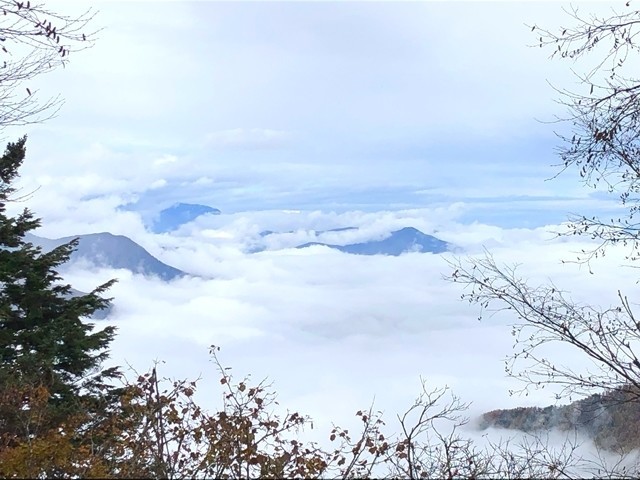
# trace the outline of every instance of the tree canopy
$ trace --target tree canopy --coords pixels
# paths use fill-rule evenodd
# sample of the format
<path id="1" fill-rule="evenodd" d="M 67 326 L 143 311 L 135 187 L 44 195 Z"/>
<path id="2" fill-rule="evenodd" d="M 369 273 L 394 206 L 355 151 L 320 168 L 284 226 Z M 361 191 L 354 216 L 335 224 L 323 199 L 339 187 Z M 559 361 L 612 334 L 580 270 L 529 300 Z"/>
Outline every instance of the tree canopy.
<path id="1" fill-rule="evenodd" d="M 46 398 L 47 414 L 43 423 L 23 422 L 25 405 L 20 402 L 3 403 L 0 425 L 0 437 L 12 442 L 27 439 L 34 434 L 33 429 L 45 428 L 44 423 L 53 425 L 80 409 L 88 408 L 87 398 L 106 395 L 109 380 L 118 374 L 116 369 L 102 369 L 101 365 L 108 353 L 107 349 L 115 333 L 115 328 L 109 326 L 97 332 L 87 320 L 97 310 L 105 307 L 109 300 L 100 296 L 114 282 L 107 282 L 88 294 L 74 297 L 70 295 L 71 286 L 64 284 L 56 269 L 68 259 L 75 242 L 63 245 L 47 253 L 25 241 L 25 234 L 39 226 L 39 222 L 28 209 L 13 218 L 6 215 L 6 203 L 11 201 L 15 182 L 26 153 L 26 136 L 8 145 L 0 160 L 0 286 L 0 396 L 18 392 L 40 392 L 40 399 Z M 25 395 L 27 405 L 31 395 Z"/>

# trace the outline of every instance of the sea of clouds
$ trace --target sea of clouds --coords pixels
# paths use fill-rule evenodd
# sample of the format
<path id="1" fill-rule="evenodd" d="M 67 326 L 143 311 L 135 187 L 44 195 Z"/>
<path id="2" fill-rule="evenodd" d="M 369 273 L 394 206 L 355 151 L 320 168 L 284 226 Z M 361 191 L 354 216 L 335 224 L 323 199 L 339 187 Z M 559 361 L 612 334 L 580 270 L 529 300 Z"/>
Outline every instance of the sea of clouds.
<path id="1" fill-rule="evenodd" d="M 112 346 L 112 362 L 145 371 L 157 360 L 163 375 L 176 378 L 200 378 L 199 400 L 212 408 L 220 405 L 220 384 L 207 350 L 210 345 L 221 346 L 220 359 L 240 378 L 249 373 L 256 382 L 264 378 L 272 382 L 282 408 L 303 412 L 314 418 L 314 439 L 326 438 L 333 423 L 355 427 L 354 413 L 373 404 L 391 421 L 408 407 L 420 391 L 421 378 L 432 388 L 448 386 L 464 402 L 471 403 L 468 414 L 472 419 L 489 410 L 522 406 L 544 406 L 556 403 L 553 387 L 532 391 L 526 396 L 510 396 L 508 390 L 522 386 L 505 374 L 504 359 L 513 352 L 512 318 L 503 312 L 478 319 L 480 309 L 460 300 L 464 288 L 443 279 L 453 271 L 448 261 L 491 252 L 498 264 L 519 265 L 518 272 L 534 286 L 551 281 L 577 301 L 606 306 L 615 303 L 618 288 L 632 298 L 637 279 L 636 269 L 623 267 L 625 251 L 621 248 L 611 249 L 606 257 L 587 266 L 565 261 L 576 259 L 579 251 L 596 246 L 592 241 L 573 237 L 557 238 L 554 232 L 562 231 L 562 224 L 529 229 L 510 229 L 477 223 L 469 224 L 450 221 L 437 210 L 419 209 L 406 211 L 370 213 L 354 212 L 337 213 L 285 211 L 250 212 L 202 217 L 170 234 L 154 235 L 139 228 L 133 237 L 159 259 L 194 275 L 166 283 L 125 271 L 74 267 L 64 277 L 76 288 L 86 291 L 111 277 L 119 280 L 109 293 L 115 298 L 112 316 L 97 325 L 115 325 L 119 332 Z M 374 239 L 402 226 L 412 226 L 454 244 L 454 251 L 443 254 L 408 253 L 397 257 L 350 255 L 324 247 L 297 249 L 291 247 L 311 240 L 312 231 L 355 225 L 361 229 L 327 233 L 323 240 L 340 243 Z M 561 345 L 551 345 L 547 354 L 564 363 L 583 365 L 583 354 Z M 245 253 L 265 229 L 284 233 L 269 235 L 268 249 L 259 253 Z M 473 421 L 466 432 L 479 439 L 483 432 L 473 432 Z"/>

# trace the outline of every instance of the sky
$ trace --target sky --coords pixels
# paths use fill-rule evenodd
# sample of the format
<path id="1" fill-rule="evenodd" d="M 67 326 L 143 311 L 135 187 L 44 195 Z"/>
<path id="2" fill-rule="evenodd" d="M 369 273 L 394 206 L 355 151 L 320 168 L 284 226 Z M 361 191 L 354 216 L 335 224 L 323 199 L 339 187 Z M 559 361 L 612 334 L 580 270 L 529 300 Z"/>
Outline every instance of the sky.
<path id="1" fill-rule="evenodd" d="M 585 301 L 613 302 L 616 291 L 604 291 L 602 285 L 633 286 L 634 270 L 618 268 L 624 258 L 614 254 L 601 264 L 597 278 L 560 261 L 585 246 L 582 240 L 555 240 L 552 231 L 571 213 L 609 213 L 617 211 L 615 198 L 580 185 L 574 171 L 549 180 L 558 172 L 554 131 L 567 125 L 549 123 L 563 113 L 552 85 L 580 89 L 571 71 L 581 65 L 548 59 L 550 51 L 529 46 L 537 41 L 530 27 L 533 23 L 553 28 L 568 20 L 561 2 L 104 2 L 94 2 L 99 39 L 93 48 L 72 54 L 70 65 L 33 82 L 32 89 L 44 98 L 61 94 L 66 102 L 57 117 L 39 125 L 4 130 L 6 138 L 29 133 L 28 151 L 20 186 L 33 196 L 12 208 L 30 207 L 44 222 L 37 234 L 51 238 L 104 231 L 129 236 L 166 263 L 198 276 L 167 284 L 118 271 L 73 268 L 66 279 L 84 291 L 116 275 L 114 323 L 119 329 L 112 356 L 145 370 L 155 358 L 166 362 L 167 375 L 213 378 L 206 348 L 213 343 L 222 346 L 222 359 L 240 373 L 273 379 L 284 403 L 305 410 L 326 427 L 334 419 L 345 419 L 373 400 L 394 414 L 417 395 L 421 375 L 435 386 L 450 385 L 478 413 L 494 408 L 552 404 L 552 392 L 542 391 L 527 397 L 510 398 L 502 360 L 513 348 L 508 318 L 497 317 L 478 323 L 476 310 L 459 300 L 459 287 L 442 281 L 450 255 L 410 254 L 397 257 L 358 257 L 324 249 L 296 250 L 288 248 L 309 240 L 309 230 L 356 226 L 361 230 L 337 234 L 343 242 L 366 240 L 409 225 L 459 246 L 461 254 L 480 255 L 488 247 L 500 261 L 520 263 L 533 282 L 557 281 Z M 171 234 L 153 235 L 146 227 L 155 214 L 176 202 L 202 203 L 222 210 L 221 216 L 198 219 Z M 243 252 L 247 239 L 266 229 L 292 233 L 275 236 L 270 251 L 250 255 Z M 70 14 L 82 12 L 89 2 L 46 1 L 48 7 Z M 599 12 L 623 3 L 584 2 L 579 8 Z M 212 395 L 214 381 L 203 388 Z"/>
<path id="2" fill-rule="evenodd" d="M 142 215 L 150 215 L 178 200 L 207 204 L 229 213 L 266 209 L 349 210 L 379 211 L 463 204 L 462 220 L 532 227 L 559 222 L 586 202 L 606 203 L 567 175 L 546 183 L 557 171 L 555 129 L 564 127 L 547 123 L 563 112 L 550 84 L 573 87 L 572 64 L 547 59 L 550 52 L 529 46 L 537 39 L 526 25 L 560 26 L 565 4 L 553 2 L 166 2 L 95 2 L 96 27 L 104 27 L 94 48 L 73 54 L 70 65 L 36 81 L 31 88 L 44 98 L 61 93 L 67 102 L 56 120 L 29 127 L 31 160 L 22 171 L 26 188 L 40 188 L 33 207 L 51 223 L 66 222 L 73 215 L 80 215 L 86 230 L 97 212 L 111 217 L 115 209 L 133 208 Z M 82 13 L 85 3 L 53 1 L 60 11 Z"/>

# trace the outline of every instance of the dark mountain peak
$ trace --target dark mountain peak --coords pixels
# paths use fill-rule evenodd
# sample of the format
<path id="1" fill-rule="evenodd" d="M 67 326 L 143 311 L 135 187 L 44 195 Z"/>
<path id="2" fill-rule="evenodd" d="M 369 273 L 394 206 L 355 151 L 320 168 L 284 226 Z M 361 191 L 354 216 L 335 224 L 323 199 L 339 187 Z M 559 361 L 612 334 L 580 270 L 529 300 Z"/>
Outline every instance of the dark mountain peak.
<path id="1" fill-rule="evenodd" d="M 161 211 L 161 213 L 176 214 L 188 216 L 189 215 L 200 215 L 208 213 L 219 214 L 221 213 L 220 210 L 209 206 L 198 204 L 193 204 L 178 202 L 167 208 Z"/>
<path id="2" fill-rule="evenodd" d="M 192 221 L 201 216 L 207 214 L 218 215 L 222 212 L 220 210 L 209 206 L 199 204 L 177 203 L 160 211 L 157 220 L 153 223 L 152 230 L 156 233 L 165 233 L 175 230 L 181 226 Z"/>
<path id="3" fill-rule="evenodd" d="M 421 236 L 428 236 L 419 230 L 413 227 L 404 227 L 399 230 L 394 231 L 390 234 L 392 235 L 399 236 L 406 236 L 410 235 Z"/>
<path id="4" fill-rule="evenodd" d="M 85 241 L 90 240 L 95 244 L 122 244 L 139 245 L 128 237 L 123 235 L 119 235 L 113 234 L 109 232 L 100 232 L 98 233 L 94 233 L 79 235 L 75 237 L 73 236 L 63 238 L 68 241 L 74 238 L 78 238 Z"/>
<path id="5" fill-rule="evenodd" d="M 29 237 L 30 242 L 41 247 L 45 251 L 49 251 L 58 246 L 67 243 L 76 238 L 80 239 L 77 248 L 71 255 L 70 262 L 83 260 L 99 267 L 119 269 L 126 269 L 139 274 L 158 277 L 164 280 L 170 280 L 185 275 L 185 273 L 162 262 L 153 256 L 141 246 L 128 237 L 106 232 L 72 236 L 52 240 L 34 236 Z"/>
<path id="6" fill-rule="evenodd" d="M 304 248 L 315 245 L 324 245 L 348 253 L 363 255 L 388 255 L 397 256 L 407 252 L 438 253 L 442 253 L 449 250 L 449 244 L 435 237 L 428 235 L 413 227 L 405 227 L 401 229 L 394 231 L 387 237 L 383 239 L 345 245 L 337 245 L 325 244 L 317 242 L 310 242 L 299 246 L 296 248 Z"/>

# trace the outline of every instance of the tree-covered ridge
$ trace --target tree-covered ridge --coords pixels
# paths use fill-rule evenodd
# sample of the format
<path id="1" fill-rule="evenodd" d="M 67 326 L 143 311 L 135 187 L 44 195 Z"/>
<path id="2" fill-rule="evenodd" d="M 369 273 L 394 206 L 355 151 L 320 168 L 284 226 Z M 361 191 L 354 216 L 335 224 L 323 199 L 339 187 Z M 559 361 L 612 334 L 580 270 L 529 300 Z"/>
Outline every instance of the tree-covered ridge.
<path id="1" fill-rule="evenodd" d="M 555 429 L 565 432 L 575 432 L 582 433 L 593 440 L 596 446 L 611 451 L 621 451 L 627 453 L 640 448 L 640 404 L 625 391 L 618 390 L 599 394 L 595 394 L 567 405 L 560 406 L 552 405 L 543 408 L 537 407 L 523 407 L 505 410 L 496 410 L 483 414 L 480 420 L 480 428 L 498 427 L 532 433 L 539 433 Z"/>

